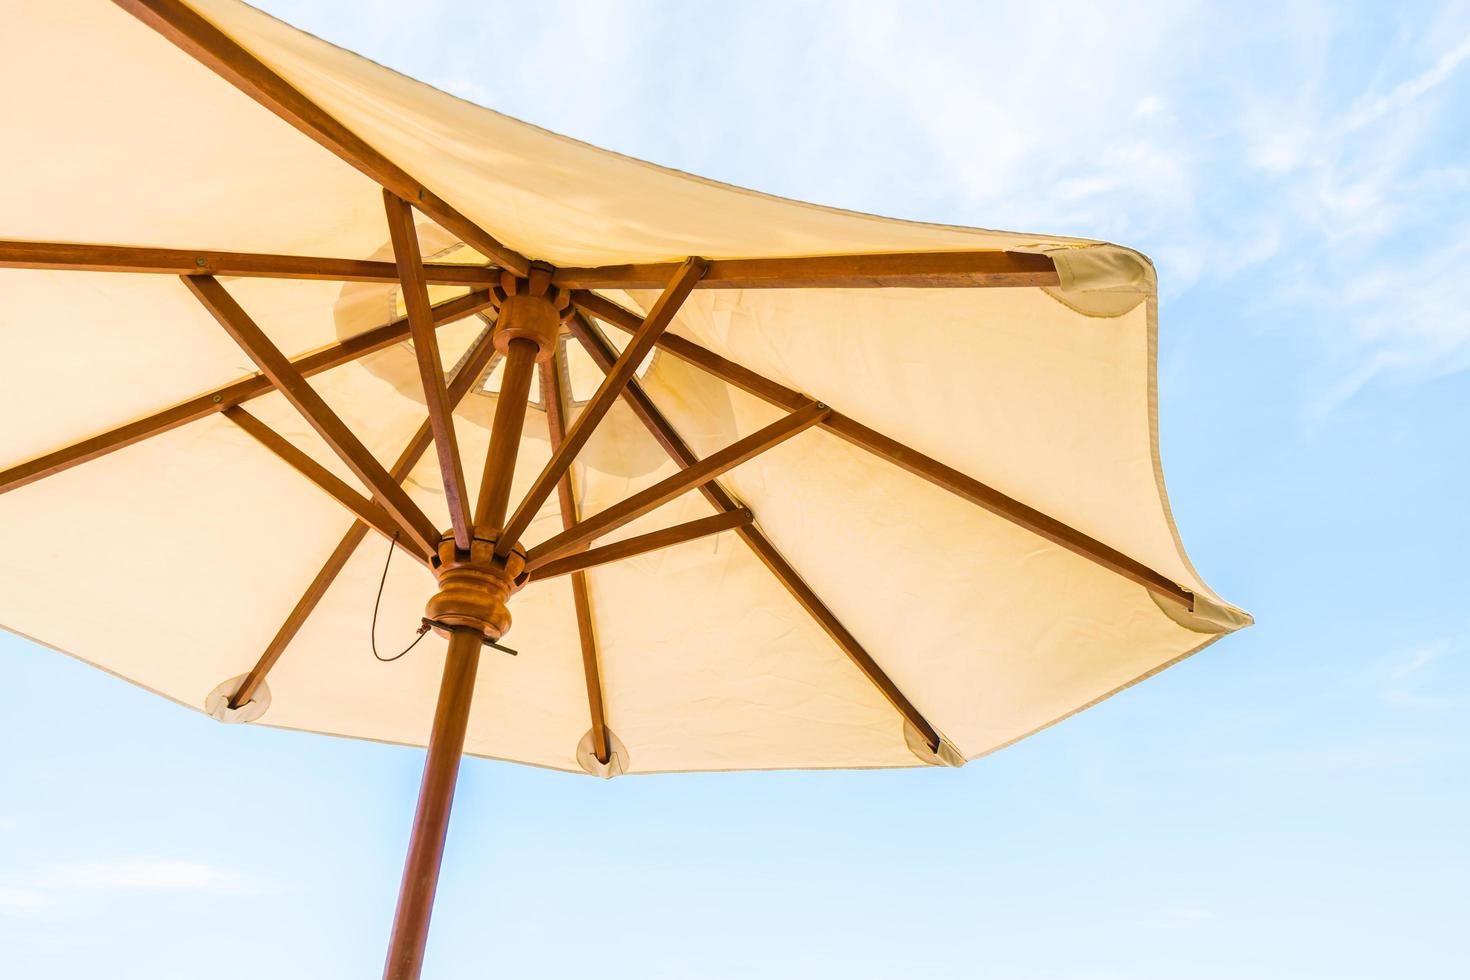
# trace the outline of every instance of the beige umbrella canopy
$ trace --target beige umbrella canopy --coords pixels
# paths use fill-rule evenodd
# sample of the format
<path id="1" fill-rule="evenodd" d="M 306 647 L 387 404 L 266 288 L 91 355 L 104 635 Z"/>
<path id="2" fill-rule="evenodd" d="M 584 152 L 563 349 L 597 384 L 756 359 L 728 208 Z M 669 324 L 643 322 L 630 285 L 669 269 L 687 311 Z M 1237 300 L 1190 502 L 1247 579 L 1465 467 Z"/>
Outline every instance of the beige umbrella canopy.
<path id="1" fill-rule="evenodd" d="M 594 775 L 701 770 L 958 765 L 1030 734 L 1181 659 L 1251 620 L 1215 595 L 1189 565 L 1170 515 L 1158 458 L 1155 381 L 1156 287 L 1151 264 L 1109 243 L 899 222 L 781 200 L 645 164 L 548 133 L 438 92 L 229 0 L 22 1 L 0 36 L 7 136 L 0 250 L 4 356 L 0 361 L 0 622 L 217 719 L 431 746 L 387 975 L 417 975 L 460 752 Z M 387 664 L 368 652 L 375 607 L 382 646 L 396 647 L 431 626 L 419 647 Z"/>

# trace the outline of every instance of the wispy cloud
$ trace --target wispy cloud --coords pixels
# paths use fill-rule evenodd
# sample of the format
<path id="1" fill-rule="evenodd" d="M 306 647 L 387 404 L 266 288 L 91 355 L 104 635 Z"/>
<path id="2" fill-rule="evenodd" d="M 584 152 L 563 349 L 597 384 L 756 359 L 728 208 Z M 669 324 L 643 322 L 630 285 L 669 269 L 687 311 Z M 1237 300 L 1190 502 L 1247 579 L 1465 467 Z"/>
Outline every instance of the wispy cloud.
<path id="1" fill-rule="evenodd" d="M 199 861 L 151 858 L 128 858 L 115 860 L 59 863 L 0 879 L 0 913 L 16 916 L 58 915 L 84 901 L 150 893 L 172 893 L 217 896 L 246 896 L 266 893 L 271 890 L 266 883 L 255 877 L 235 870 Z"/>
<path id="2" fill-rule="evenodd" d="M 516 46 L 501 44 L 495 19 L 463 20 L 450 5 L 431 4 L 405 29 L 392 4 L 374 2 L 345 19 L 338 8 L 264 1 L 305 26 L 476 101 L 580 138 L 723 179 L 857 209 L 891 212 L 899 199 L 911 217 L 1108 239 L 1142 248 L 1156 260 L 1167 299 L 1201 285 L 1217 287 L 1268 328 L 1304 335 L 1311 363 L 1301 388 L 1302 417 L 1312 423 L 1375 383 L 1415 383 L 1470 368 L 1470 281 L 1463 273 L 1470 234 L 1470 169 L 1464 165 L 1464 106 L 1470 99 L 1470 8 L 1451 3 L 1350 10 L 1321 4 L 1283 5 L 1242 18 L 1235 10 L 1187 0 L 1140 0 L 1124 18 L 1105 5 L 987 6 L 935 3 L 918 19 L 889 2 L 691 7 L 675 22 L 609 4 L 579 3 L 571 17 L 555 1 L 542 21 L 519 24 Z"/>
<path id="3" fill-rule="evenodd" d="M 1378 46 L 1377 62 L 1358 65 L 1346 77 L 1330 70 L 1356 25 L 1324 11 L 1298 13 L 1273 39 L 1219 23 L 1217 51 L 1193 43 L 1211 31 L 1210 12 L 1184 4 L 1147 6 L 1133 19 L 1079 16 L 984 25 L 985 38 L 958 23 L 925 34 L 916 70 L 892 74 L 884 66 L 911 60 L 891 43 L 904 36 L 853 12 L 846 20 L 870 82 L 901 102 L 948 171 L 946 178 L 1002 226 L 1041 227 L 1135 243 L 1154 253 L 1166 293 L 1177 295 L 1201 280 L 1239 289 L 1243 305 L 1261 306 L 1287 329 L 1308 331 L 1319 346 L 1314 378 L 1304 389 L 1304 414 L 1319 420 L 1379 378 L 1415 382 L 1470 368 L 1470 278 L 1462 274 L 1470 254 L 1470 177 L 1452 146 L 1469 93 L 1470 29 L 1448 35 L 1429 15 L 1400 25 L 1400 40 Z M 1240 73 L 1239 64 L 1260 65 L 1258 73 Z"/>
<path id="4" fill-rule="evenodd" d="M 47 893 L 34 888 L 6 885 L 0 882 L 0 914 L 21 915 L 34 913 L 46 907 L 49 903 Z"/>
<path id="5" fill-rule="evenodd" d="M 1444 666 L 1462 656 L 1470 644 L 1470 634 L 1446 637 L 1403 651 L 1391 658 L 1384 672 L 1386 682 L 1383 693 L 1384 701 L 1392 707 L 1415 710 L 1437 710 L 1470 706 L 1470 694 L 1449 685 Z"/>
<path id="6" fill-rule="evenodd" d="M 1399 84 L 1386 93 L 1361 100 L 1345 121 L 1344 129 L 1349 132 L 1355 131 L 1392 112 L 1398 111 L 1426 93 L 1446 82 L 1465 61 L 1470 58 L 1470 35 L 1466 35 L 1459 44 L 1448 51 L 1428 70 Z"/>
<path id="7" fill-rule="evenodd" d="M 122 861 L 61 864 L 50 870 L 41 880 L 53 888 L 71 891 L 104 892 L 159 890 L 200 892 L 215 894 L 247 894 L 259 890 L 259 883 L 241 872 L 201 862 L 174 860 L 132 859 Z"/>

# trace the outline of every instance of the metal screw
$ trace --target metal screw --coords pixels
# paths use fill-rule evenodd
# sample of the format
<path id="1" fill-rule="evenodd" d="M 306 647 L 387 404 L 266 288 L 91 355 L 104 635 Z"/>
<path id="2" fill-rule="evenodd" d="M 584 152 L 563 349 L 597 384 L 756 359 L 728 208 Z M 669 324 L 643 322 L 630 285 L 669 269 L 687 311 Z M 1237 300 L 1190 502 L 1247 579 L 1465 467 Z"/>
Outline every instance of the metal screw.
<path id="1" fill-rule="evenodd" d="M 819 410 L 825 410 L 829 407 L 823 402 L 819 401 L 815 403 L 815 407 Z"/>
<path id="2" fill-rule="evenodd" d="M 195 261 L 195 265 L 200 268 L 203 268 L 207 266 L 207 260 L 203 257 L 196 257 Z"/>
<path id="3" fill-rule="evenodd" d="M 212 396 L 212 402 L 216 404 L 222 403 L 222 395 L 216 394 Z"/>

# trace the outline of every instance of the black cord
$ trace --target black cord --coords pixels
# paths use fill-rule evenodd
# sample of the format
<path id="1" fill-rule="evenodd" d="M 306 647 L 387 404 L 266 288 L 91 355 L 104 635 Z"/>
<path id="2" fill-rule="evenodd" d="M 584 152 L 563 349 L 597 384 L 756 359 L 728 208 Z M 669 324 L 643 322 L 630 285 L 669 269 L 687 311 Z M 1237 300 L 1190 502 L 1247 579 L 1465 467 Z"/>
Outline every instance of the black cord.
<path id="1" fill-rule="evenodd" d="M 426 619 L 419 629 L 417 637 L 401 652 L 391 657 L 383 657 L 378 651 L 376 645 L 376 630 L 379 608 L 389 568 L 400 532 L 395 532 L 388 552 L 375 601 L 370 636 L 373 655 L 379 661 L 385 663 L 391 663 L 403 657 L 419 643 L 431 628 Z"/>

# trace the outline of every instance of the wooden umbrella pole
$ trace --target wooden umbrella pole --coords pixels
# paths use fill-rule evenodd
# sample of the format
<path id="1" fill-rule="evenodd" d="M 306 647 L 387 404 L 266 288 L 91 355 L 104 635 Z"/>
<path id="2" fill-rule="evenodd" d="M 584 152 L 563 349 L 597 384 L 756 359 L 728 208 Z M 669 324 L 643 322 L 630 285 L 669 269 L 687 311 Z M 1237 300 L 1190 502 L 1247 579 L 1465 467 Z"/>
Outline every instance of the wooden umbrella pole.
<path id="1" fill-rule="evenodd" d="M 434 897 L 444 849 L 453 796 L 466 735 L 477 668 L 483 641 L 500 639 L 512 625 L 507 602 L 525 575 L 524 551 L 515 545 L 508 554 L 496 555 L 497 539 L 504 519 L 534 365 L 550 359 L 560 331 L 562 311 L 570 312 L 569 296 L 552 299 L 549 268 L 533 267 L 530 279 L 503 278 L 493 345 L 508 359 L 468 549 L 460 546 L 452 529 L 441 534 L 434 563 L 440 589 L 427 603 L 426 615 L 438 632 L 448 634 L 448 649 L 384 973 L 385 980 L 415 980 L 420 976 Z"/>
<path id="2" fill-rule="evenodd" d="M 538 361 L 548 371 L 561 331 L 562 315 L 570 315 L 570 295 L 551 291 L 550 285 L 551 268 L 536 266 L 527 280 L 503 274 L 502 292 L 494 342 L 506 361 L 474 517 L 477 533 L 502 534 L 535 365 Z M 515 545 L 516 541 L 500 542 L 497 553 L 504 558 Z"/>
<path id="3" fill-rule="evenodd" d="M 503 560 L 494 557 L 494 538 L 475 537 L 469 550 L 458 549 L 452 531 L 446 531 L 440 539 L 437 560 L 439 590 L 428 602 L 426 612 L 438 632 L 448 634 L 448 647 L 392 934 L 384 974 L 385 980 L 415 980 L 420 974 L 435 890 L 443 853 L 454 790 L 465 741 L 478 663 L 484 641 L 500 639 L 512 625 L 507 605 L 525 568 L 519 550 Z"/>
<path id="4" fill-rule="evenodd" d="M 471 707 L 472 695 L 482 644 L 482 636 L 469 628 L 451 633 L 402 881 L 384 973 L 385 980 L 415 980 L 420 976 L 435 892 L 440 870 L 452 804 Z"/>
<path id="5" fill-rule="evenodd" d="M 539 347 L 527 338 L 508 341 L 497 405 L 492 424 L 491 436 L 474 516 L 475 524 L 480 527 L 499 528 L 504 524 L 532 380 Z"/>

